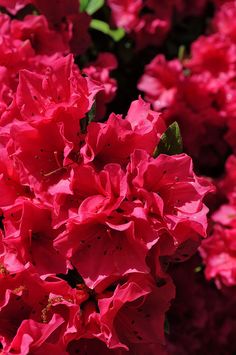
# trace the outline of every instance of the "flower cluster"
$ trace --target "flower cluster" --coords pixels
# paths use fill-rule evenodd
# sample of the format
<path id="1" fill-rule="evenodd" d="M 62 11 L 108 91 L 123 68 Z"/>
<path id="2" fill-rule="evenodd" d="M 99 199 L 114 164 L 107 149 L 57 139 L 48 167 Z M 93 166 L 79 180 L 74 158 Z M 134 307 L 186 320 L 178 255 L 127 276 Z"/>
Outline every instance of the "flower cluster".
<path id="1" fill-rule="evenodd" d="M 216 318 L 222 318 L 224 314 L 230 311 L 223 313 L 222 306 L 227 298 L 230 310 L 235 302 L 233 295 L 236 284 L 236 155 L 235 137 L 236 133 L 235 87 L 236 69 L 236 28 L 235 24 L 236 8 L 236 1 L 227 1 L 220 4 L 208 29 L 208 34 L 200 37 L 193 42 L 189 55 L 181 51 L 178 59 L 167 60 L 164 55 L 158 54 L 146 67 L 145 71 L 138 84 L 139 89 L 145 93 L 146 100 L 150 102 L 155 110 L 163 113 L 163 117 L 166 122 L 178 121 L 180 125 L 185 149 L 192 157 L 198 170 L 212 177 L 217 190 L 214 200 L 209 202 L 211 215 L 210 220 L 210 237 L 203 241 L 199 249 L 204 267 L 205 276 L 208 281 L 213 279 L 221 294 L 209 290 L 207 284 L 199 283 L 201 289 L 198 314 L 201 314 L 201 320 L 194 317 L 191 321 L 194 335 L 180 338 L 170 337 L 170 353 L 192 354 L 198 353 L 205 342 L 208 350 L 213 353 L 220 352 L 219 348 L 210 351 L 211 347 L 209 337 L 205 341 L 203 335 L 198 335 L 201 339 L 201 345 L 195 338 L 195 334 L 201 334 L 205 328 L 212 328 Z M 221 321 L 222 328 L 220 331 L 221 337 L 218 344 L 227 353 L 224 347 L 228 345 L 235 329 Z M 216 307 L 221 306 L 215 314 L 210 315 L 202 308 L 205 301 L 204 293 L 212 292 L 211 300 L 216 297 Z M 181 305 L 187 295 L 177 293 L 176 305 L 173 309 L 176 318 L 180 319 Z M 185 280 L 185 268 L 181 267 L 176 276 Z M 174 334 L 179 334 L 180 330 L 173 317 Z M 190 306 L 183 303 L 186 308 L 183 312 L 190 312 Z M 187 342 L 188 353 L 186 353 L 183 345 Z M 188 288 L 183 286 L 176 287 L 180 290 Z M 223 294 L 228 286 L 227 297 Z M 196 281 L 192 280 L 196 284 L 192 288 L 198 288 Z M 185 324 L 184 315 L 181 324 Z M 174 280 L 177 285 L 179 281 Z"/>
<path id="2" fill-rule="evenodd" d="M 186 0 L 171 0 L 167 1 L 163 0 L 159 1 L 151 0 L 144 1 L 140 0 L 107 0 L 107 3 L 111 10 L 111 18 L 112 24 L 118 27 L 124 28 L 127 33 L 134 39 L 138 50 L 142 49 L 147 46 L 160 46 L 166 38 L 172 26 L 173 21 L 173 17 L 176 13 L 179 19 L 188 16 L 193 15 L 197 16 L 204 12 L 207 4 L 207 0 L 195 0 L 190 3 Z"/>
<path id="3" fill-rule="evenodd" d="M 236 176 L 236 157 L 231 154 L 226 163 L 226 173 L 224 177 L 218 181 L 218 189 L 223 192 L 227 201 L 218 208 L 211 217 L 214 223 L 213 230 L 210 237 L 202 244 L 200 251 L 203 261 L 206 266 L 205 273 L 207 279 L 215 279 L 216 284 L 220 289 L 224 286 L 236 286 L 236 259 L 235 255 L 236 245 Z"/>
<path id="4" fill-rule="evenodd" d="M 188 241 L 193 240 L 193 244 L 206 234 L 206 208 L 201 201 L 210 188 L 206 181 L 196 177 L 192 170 L 191 159 L 184 154 L 173 156 L 161 155 L 156 159 L 152 158 L 152 154 L 165 127 L 160 115 L 150 110 L 148 105 L 140 99 L 132 103 L 126 118 L 112 114 L 106 123 L 90 123 L 85 134 L 83 130 L 83 121 L 93 102 L 96 88 L 74 68 L 72 55 L 54 61 L 54 66 L 43 75 L 22 69 L 14 101 L 2 117 L 1 126 L 1 206 L 4 228 L 1 245 L 1 281 L 4 292 L 1 305 L 1 317 L 4 321 L 1 341 L 4 351 L 24 354 L 28 351 L 41 351 L 77 348 L 88 339 L 110 349 L 133 349 L 149 346 L 162 347 L 164 314 L 173 295 L 173 287 L 169 278 L 162 271 L 159 257 L 179 258 L 180 249 L 184 258 L 189 251 Z M 68 273 L 72 273 L 74 280 L 73 288 L 66 282 Z"/>
<path id="5" fill-rule="evenodd" d="M 145 93 L 145 99 L 152 104 L 154 110 L 163 114 L 164 121 L 168 124 L 175 121 L 179 123 L 183 139 L 184 149 L 193 159 L 194 165 L 198 171 L 209 176 L 216 188 L 215 196 L 207 201 L 210 208 L 210 214 L 209 237 L 203 241 L 199 250 L 200 256 L 194 266 L 190 264 L 191 272 L 185 265 L 173 270 L 174 281 L 177 288 L 177 298 L 170 314 L 170 323 L 172 327 L 168 345 L 170 353 L 187 354 L 198 354 L 205 348 L 208 353 L 227 354 L 235 353 L 235 342 L 232 337 L 235 332 L 235 315 L 236 257 L 236 139 L 236 108 L 235 104 L 236 90 L 236 28 L 235 24 L 236 8 L 236 1 L 216 1 L 215 13 L 208 26 L 206 34 L 199 37 L 193 41 L 188 52 L 188 47 L 180 47 L 178 58 L 167 59 L 165 55 L 161 53 L 155 56 L 145 68 L 145 72 L 140 79 L 138 85 L 139 90 Z M 196 275 L 193 268 L 198 272 L 203 269 L 207 281 L 213 280 L 217 288 L 212 285 L 207 285 L 203 278 Z M 179 319 L 183 314 L 183 321 L 179 324 Z M 209 296 L 211 304 L 207 304 Z M 213 340 L 218 337 L 217 343 Z"/>
<path id="6" fill-rule="evenodd" d="M 67 47 L 75 54 L 81 54 L 87 49 L 90 43 L 90 37 L 88 33 L 88 29 L 90 21 L 90 17 L 85 13 L 80 13 L 79 8 L 79 4 L 77 0 L 70 0 L 69 3 L 64 0 L 51 0 L 50 2 L 42 0 L 0 0 L 0 6 L 3 6 L 11 14 L 15 14 L 27 5 L 31 4 L 35 10 L 36 14 L 40 13 L 46 18 L 49 24 L 50 28 L 55 29 L 58 35 L 62 36 Z M 46 47 L 50 46 L 52 52 L 57 52 L 57 48 L 54 48 L 55 44 L 53 42 L 52 33 L 49 38 L 44 33 L 46 30 L 47 24 L 45 24 L 45 19 L 41 20 L 42 24 L 38 24 L 36 19 L 36 25 L 31 17 L 30 18 L 33 22 L 33 24 L 26 23 L 22 25 L 18 25 L 20 32 L 24 36 L 24 40 L 28 39 L 28 35 L 32 39 L 36 38 L 36 42 L 40 41 L 40 37 L 44 35 L 44 40 Z M 26 18 L 24 18 L 24 23 Z"/>
<path id="7" fill-rule="evenodd" d="M 236 220 L 236 24 L 236 0 L 172 0 L 168 1 L 158 0 L 79 0 L 0 0 L 0 295 L 0 354 L 7 354 L 93 354 L 197 355 L 201 353 L 235 354 Z"/>
<path id="8" fill-rule="evenodd" d="M 109 73 L 117 67 L 116 57 L 109 53 L 100 53 L 96 61 L 88 63 L 80 72 L 70 51 L 77 54 L 87 47 L 87 29 L 83 19 L 89 16 L 80 13 L 72 0 L 71 7 L 61 0 L 55 12 L 55 2 L 34 1 L 0 2 L 13 15 L 30 2 L 42 15 L 26 15 L 23 20 L 12 19 L 7 15 L 1 14 L 2 39 L 0 48 L 1 72 L 0 165 L 0 202 L 1 220 L 0 247 L 0 281 L 1 287 L 0 310 L 0 347 L 3 353 L 28 354 L 42 354 L 48 351 L 54 354 L 98 353 L 103 354 L 110 353 L 165 354 L 164 330 L 165 314 L 174 296 L 174 287 L 171 277 L 165 270 L 167 263 L 184 260 L 194 253 L 201 239 L 206 236 L 208 210 L 202 201 L 212 188 L 208 181 L 195 175 L 190 157 L 185 154 L 168 155 L 154 153 L 167 128 L 161 115 L 151 110 L 150 105 L 140 98 L 132 102 L 126 117 L 112 113 L 104 124 L 100 122 L 104 117 L 106 105 L 115 96 L 116 82 Z M 78 41 L 73 40 L 79 34 Z"/>
<path id="9" fill-rule="evenodd" d="M 138 85 L 139 89 L 145 93 L 145 97 L 157 111 L 163 111 L 167 122 L 178 121 L 180 125 L 186 151 L 192 156 L 197 167 L 204 173 L 212 175 L 218 173 L 217 168 L 223 166 L 230 149 L 235 150 L 236 115 L 235 104 L 235 95 L 236 55 L 235 28 L 233 19 L 236 13 L 236 8 L 234 0 L 223 5 L 216 13 L 209 30 L 211 34 L 199 37 L 192 45 L 190 57 L 175 59 L 167 61 L 163 55 L 157 55 L 147 67 Z"/>
<path id="10" fill-rule="evenodd" d="M 0 79 L 1 83 L 0 100 L 0 108 L 2 113 L 11 103 L 19 81 L 19 70 L 25 69 L 38 72 L 36 73 L 46 73 L 47 68 L 54 65 L 55 60 L 60 58 L 67 54 L 71 51 L 70 43 L 72 39 L 72 30 L 66 27 L 59 31 L 52 29 L 44 14 L 38 16 L 30 15 L 25 16 L 24 20 L 13 19 L 12 21 L 8 15 L 1 14 L 0 19 L 1 27 L 0 31 L 1 35 L 0 52 Z M 85 46 L 84 39 L 80 37 L 84 47 Z"/>

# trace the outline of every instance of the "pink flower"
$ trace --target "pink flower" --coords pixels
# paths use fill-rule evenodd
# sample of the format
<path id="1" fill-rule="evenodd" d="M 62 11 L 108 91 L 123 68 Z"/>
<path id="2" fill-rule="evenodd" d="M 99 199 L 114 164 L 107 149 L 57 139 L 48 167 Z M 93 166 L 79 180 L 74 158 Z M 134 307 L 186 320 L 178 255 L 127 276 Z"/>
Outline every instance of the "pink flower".
<path id="1" fill-rule="evenodd" d="M 67 169 L 63 167 L 64 153 L 65 145 L 70 144 L 65 139 L 62 129 L 56 124 L 49 122 L 43 124 L 37 129 L 24 122 L 24 123 L 13 124 L 11 131 L 11 143 L 9 147 L 9 154 L 12 154 L 12 158 L 17 171 L 19 175 L 21 184 L 25 185 L 29 185 L 32 190 L 37 194 L 40 199 L 40 192 L 42 200 L 44 197 L 44 193 L 48 193 L 47 189 L 51 185 L 57 183 L 60 178 L 67 174 Z M 51 134 L 51 141 L 47 138 Z"/>
<path id="2" fill-rule="evenodd" d="M 178 17 L 199 16 L 204 10 L 206 6 L 206 0 L 193 1 L 190 7 L 187 1 L 181 0 L 160 1 L 150 0 L 143 2 L 139 0 L 131 1 L 133 0 L 124 0 L 120 1 L 114 0 L 107 0 L 108 5 L 111 9 L 111 22 L 118 27 L 124 28 L 127 33 L 134 38 L 137 50 L 143 49 L 148 46 L 159 46 L 162 44 L 171 28 L 172 23 L 172 19 L 177 13 Z"/>
<path id="3" fill-rule="evenodd" d="M 140 50 L 148 46 L 160 46 L 164 41 L 170 29 L 170 18 L 164 15 L 164 19 L 157 14 L 144 14 L 141 18 L 136 27 L 133 35 L 135 39 L 137 49 Z"/>
<path id="4" fill-rule="evenodd" d="M 203 242 L 200 251 L 204 264 L 206 265 L 205 272 L 206 277 L 208 280 L 213 279 L 218 287 L 227 286 L 231 286 L 236 285 L 236 260 L 235 256 L 236 246 L 235 237 L 236 239 L 236 233 L 235 229 L 228 229 L 217 226 L 214 230 L 213 235 L 211 236 Z"/>
<path id="5" fill-rule="evenodd" d="M 88 48 L 90 41 L 88 30 L 91 18 L 85 13 L 80 13 L 78 0 L 60 1 L 31 0 L 30 4 L 34 6 L 40 14 L 36 16 L 26 14 L 23 20 L 13 19 L 6 15 L 0 15 L 0 216 L 0 347 L 3 353 L 65 354 L 80 351 L 120 354 L 124 352 L 142 354 L 165 354 L 164 324 L 166 312 L 174 295 L 174 287 L 166 269 L 166 263 L 185 260 L 195 252 L 200 240 L 206 236 L 208 210 L 203 199 L 213 188 L 208 179 L 197 177 L 193 171 L 192 160 L 186 154 L 172 155 L 158 154 L 158 146 L 169 121 L 180 115 L 187 146 L 197 161 L 199 154 L 199 137 L 206 137 L 208 125 L 217 132 L 203 142 L 214 145 L 228 123 L 229 112 L 233 113 L 234 85 L 230 82 L 234 77 L 234 48 L 212 36 L 203 43 L 201 53 L 193 49 L 193 58 L 187 63 L 175 60 L 168 62 L 160 54 L 150 64 L 140 86 L 157 110 L 167 110 L 162 114 L 151 110 L 150 104 L 140 98 L 132 103 L 126 117 L 112 113 L 105 122 L 106 105 L 114 98 L 117 84 L 110 74 L 119 64 L 112 53 L 98 53 L 97 60 L 87 65 L 81 73 L 72 54 L 79 55 Z M 120 1 L 109 0 L 108 4 L 111 8 L 114 24 L 125 28 L 136 41 L 136 48 L 161 44 L 171 27 L 171 20 L 175 11 L 181 15 L 200 12 L 205 3 L 204 0 L 189 9 L 185 1 Z M 214 216 L 216 223 L 230 223 L 230 234 L 234 232 L 234 220 L 230 221 L 225 210 Z M 27 3 L 12 0 L 9 4 L 0 1 L 14 15 Z M 230 256 L 235 247 L 233 238 L 227 240 Z M 211 69 L 211 61 L 219 58 L 219 67 Z M 187 64 L 195 74 L 189 75 L 183 68 Z M 95 122 L 90 122 L 96 105 Z"/>
<path id="6" fill-rule="evenodd" d="M 4 7 L 11 13 L 14 15 L 20 10 L 26 6 L 27 4 L 31 3 L 31 0 L 0 0 L 0 5 Z"/>
<path id="7" fill-rule="evenodd" d="M 225 175 L 218 181 L 218 185 L 220 190 L 225 197 L 230 201 L 232 205 L 236 205 L 236 156 L 234 155 L 230 155 L 225 164 Z"/>
<path id="8" fill-rule="evenodd" d="M 165 345 L 163 328 L 164 320 L 164 315 L 169 307 L 170 301 L 174 294 L 174 288 L 172 283 L 168 279 L 163 287 L 158 287 L 153 283 L 153 279 L 140 274 L 130 276 L 127 282 L 117 286 L 112 296 L 98 300 L 98 304 L 100 309 L 100 315 L 101 329 L 104 329 L 103 335 L 109 348 L 115 349 L 120 348 L 133 351 L 139 345 L 143 350 L 142 346 L 151 344 L 154 350 L 161 348 L 161 345 Z M 150 355 L 156 352 L 150 351 Z"/>
<path id="9" fill-rule="evenodd" d="M 56 227 L 67 222 L 72 219 L 80 222 L 89 221 L 106 221 L 106 218 L 111 218 L 112 212 L 116 210 L 124 199 L 128 188 L 126 175 L 118 164 L 107 164 L 104 169 L 98 173 L 90 166 L 82 165 L 73 169 L 67 192 L 64 184 L 59 187 L 59 184 L 50 190 L 51 194 L 54 195 L 54 206 L 53 221 Z"/>
<path id="10" fill-rule="evenodd" d="M 92 97 L 92 93 L 89 92 L 87 80 L 80 75 L 78 70 L 73 66 L 73 55 L 68 56 L 57 60 L 52 67 L 48 68 L 45 75 L 41 75 L 26 71 L 21 71 L 20 76 L 20 80 L 17 92 L 17 104 L 20 109 L 23 119 L 37 123 L 37 121 L 46 120 L 64 115 L 69 115 L 72 117 L 83 118 L 91 105 Z"/>
<path id="11" fill-rule="evenodd" d="M 75 202 L 68 193 L 67 200 L 65 194 L 61 193 L 55 201 L 58 207 L 63 200 L 70 207 L 67 215 L 64 210 L 56 208 L 57 213 L 56 222 L 60 225 L 69 218 L 66 231 L 60 234 L 54 243 L 55 247 L 76 266 L 87 284 L 92 287 L 108 276 L 129 273 L 134 269 L 140 272 L 146 272 L 145 258 L 152 247 L 157 244 L 159 252 L 157 258 L 161 255 L 174 255 L 177 248 L 183 246 L 181 252 L 184 255 L 192 249 L 184 243 L 192 240 L 193 245 L 192 252 L 196 249 L 200 237 L 205 237 L 207 224 L 206 217 L 207 210 L 202 201 L 205 195 L 212 190 L 211 185 L 205 180 L 196 177 L 192 170 L 191 160 L 185 155 L 181 155 L 172 157 L 161 155 L 156 159 L 150 158 L 146 151 L 136 150 L 131 156 L 131 161 L 127 168 L 128 174 L 127 179 L 118 164 L 107 164 L 98 176 L 91 168 L 81 167 L 76 173 L 72 187 L 75 191 Z M 101 259 L 99 268 L 94 266 L 97 258 Z M 132 244 L 132 253 L 129 252 Z M 88 187 L 93 185 L 93 189 Z"/>
<path id="12" fill-rule="evenodd" d="M 236 52 L 236 48 L 234 44 L 226 38 L 217 33 L 207 37 L 203 36 L 193 43 L 191 51 L 192 56 L 191 59 L 186 62 L 187 66 L 194 74 L 206 71 L 210 73 L 214 77 L 222 76 L 221 77 L 223 81 L 225 77 L 229 77 L 234 74 L 235 70 Z"/>
<path id="13" fill-rule="evenodd" d="M 78 305 L 75 304 L 75 297 L 66 282 L 57 278 L 51 277 L 51 281 L 45 280 L 43 282 L 31 268 L 27 267 L 22 272 L 15 274 L 7 274 L 0 279 L 1 288 L 5 291 L 1 294 L 0 303 L 1 322 L 0 329 L 2 339 L 1 340 L 4 345 L 3 351 L 8 352 L 14 349 L 20 354 L 25 354 L 28 349 L 40 348 L 43 343 L 55 343 L 55 338 L 48 341 L 54 331 L 64 334 L 69 333 L 66 329 L 70 316 L 67 311 L 67 306 L 73 313 L 73 309 L 78 310 Z M 59 342 L 63 345 L 63 341 Z"/>
<path id="14" fill-rule="evenodd" d="M 150 106 L 141 99 L 132 103 L 126 118 L 124 121 L 120 115 L 111 114 L 107 122 L 105 123 L 91 123 L 88 128 L 88 133 L 86 139 L 86 144 L 81 151 L 84 157 L 84 162 L 89 162 L 94 161 L 94 164 L 105 164 L 111 162 L 122 163 L 127 163 L 130 155 L 135 149 L 146 149 L 150 155 L 153 153 L 162 133 L 164 132 L 165 126 L 160 115 L 150 110 Z"/>
<path id="15" fill-rule="evenodd" d="M 61 34 L 54 31 L 49 28 L 49 25 L 46 19 L 43 15 L 37 16 L 33 15 L 29 15 L 24 18 L 24 21 L 13 20 L 11 24 L 11 35 L 15 38 L 24 41 L 29 40 L 33 49 L 34 49 L 36 54 L 47 55 L 52 55 L 58 52 L 61 53 L 65 53 L 69 52 L 68 44 L 64 43 Z"/>
<path id="16" fill-rule="evenodd" d="M 206 194 L 212 191 L 212 187 L 207 181 L 197 177 L 193 172 L 191 159 L 185 155 L 171 156 L 161 155 L 156 159 L 150 158 L 144 151 L 136 151 L 132 156 L 129 168 L 130 178 L 132 182 L 131 193 L 140 206 L 140 211 L 143 210 L 143 214 L 137 214 L 136 218 L 146 224 L 146 231 L 149 225 L 152 229 L 152 234 L 163 235 L 163 240 L 159 236 L 160 249 L 163 241 L 165 244 L 165 233 L 171 237 L 174 248 L 178 247 L 188 239 L 198 241 L 198 237 L 206 237 L 206 230 L 207 222 L 206 217 L 207 209 L 202 200 Z M 170 249 L 172 254 L 175 252 Z M 168 255 L 168 251 L 164 251 Z"/>
<path id="17" fill-rule="evenodd" d="M 35 193 L 42 193 L 41 198 L 43 197 L 43 193 L 42 188 L 47 193 L 48 186 L 57 183 L 59 177 L 63 176 L 75 161 L 79 162 L 79 155 L 81 136 L 79 120 L 83 118 L 90 109 L 93 102 L 93 98 L 99 89 L 94 87 L 91 90 L 88 84 L 88 79 L 83 78 L 73 67 L 72 56 L 68 56 L 55 62 L 54 71 L 50 67 L 47 74 L 43 75 L 33 73 L 26 71 L 22 71 L 20 75 L 20 82 L 18 88 L 16 99 L 18 109 L 20 113 L 19 121 L 14 121 L 9 125 L 8 136 L 8 153 L 11 157 L 21 183 L 31 186 Z M 14 104 L 11 108 L 14 114 L 15 107 Z M 52 137 L 48 141 L 48 136 Z"/>
<path id="18" fill-rule="evenodd" d="M 220 224 L 225 228 L 232 227 L 230 228 L 235 228 L 236 226 L 236 207 L 235 205 L 227 204 L 223 204 L 212 216 L 212 221 Z"/>
<path id="19" fill-rule="evenodd" d="M 14 97 L 13 92 L 15 92 L 19 79 L 19 70 L 23 69 L 36 70 L 45 73 L 46 67 L 50 65 L 64 54 L 69 52 L 69 45 L 62 35 L 50 29 L 47 21 L 44 16 L 34 16 L 30 15 L 25 17 L 23 21 L 16 20 L 10 21 L 10 18 L 6 15 L 0 14 L 1 31 L 0 56 L 1 58 L 0 63 L 1 67 L 0 72 L 0 79 L 2 87 L 0 94 L 1 105 L 6 108 L 8 106 L 14 101 Z"/>
<path id="20" fill-rule="evenodd" d="M 117 68 L 118 64 L 116 58 L 113 54 L 106 52 L 100 53 L 96 61 L 90 64 L 82 70 L 90 77 L 89 78 L 93 80 L 103 87 L 101 91 L 97 94 L 96 99 L 96 119 L 98 120 L 104 118 L 106 111 L 106 104 L 112 101 L 115 95 L 117 88 L 117 84 L 116 80 L 110 77 L 110 72 Z"/>
<path id="21" fill-rule="evenodd" d="M 139 0 L 134 1 L 126 0 L 119 1 L 115 0 L 108 0 L 108 4 L 112 11 L 112 20 L 117 27 L 121 27 L 125 29 L 135 40 L 137 49 L 141 49 L 149 45 L 160 45 L 165 38 L 170 28 L 170 21 L 173 9 L 172 5 L 167 4 L 163 2 L 160 6 L 156 6 L 156 4 L 151 1 L 147 2 L 145 5 Z M 148 13 L 146 14 L 142 14 L 142 10 L 146 9 L 147 5 Z"/>
<path id="22" fill-rule="evenodd" d="M 181 73 L 182 69 L 181 63 L 177 60 L 167 62 L 163 55 L 158 55 L 153 59 L 151 63 L 146 66 L 144 75 L 142 76 L 138 85 L 138 89 L 145 93 L 145 99 L 150 102 L 151 102 L 155 110 L 160 111 L 163 109 L 167 108 L 173 103 L 176 93 L 178 84 L 182 77 Z"/>
<path id="23" fill-rule="evenodd" d="M 39 348 L 42 352 L 41 345 L 46 351 L 47 347 L 47 341 L 53 334 L 64 322 L 63 318 L 56 314 L 55 314 L 47 325 L 35 321 L 30 319 L 22 322 L 20 327 L 14 339 L 11 344 L 10 351 L 15 353 L 22 354 L 26 354 L 33 350 L 37 354 Z M 51 349 L 61 351 L 61 345 Z"/>
<path id="24" fill-rule="evenodd" d="M 137 0 L 133 1 L 129 0 L 124 0 L 120 1 L 116 0 L 107 0 L 108 4 L 112 11 L 112 20 L 117 25 L 115 26 L 124 28 L 127 32 L 130 32 L 135 27 L 138 22 L 138 17 L 143 5 L 141 0 Z"/>
<path id="25" fill-rule="evenodd" d="M 39 205 L 35 205 L 29 201 L 25 201 L 20 204 L 8 209 L 4 209 L 4 222 L 5 236 L 4 243 L 7 248 L 12 251 L 14 250 L 16 257 L 23 266 L 29 263 L 33 264 L 40 275 L 52 273 L 66 273 L 66 260 L 56 252 L 53 246 L 53 241 L 57 235 L 56 231 L 51 229 L 51 218 L 49 210 Z"/>
<path id="26" fill-rule="evenodd" d="M 195 165 L 198 170 L 208 175 L 217 174 L 218 170 L 220 171 L 228 154 L 229 145 L 225 139 L 220 139 L 225 133 L 231 117 L 233 126 L 234 98 L 234 89 L 225 83 L 234 75 L 233 69 L 230 73 L 227 68 L 225 72 L 220 74 L 221 80 L 217 77 L 216 78 L 206 69 L 202 68 L 200 62 L 198 67 L 193 67 L 199 74 L 192 75 L 191 73 L 187 74 L 178 61 L 172 61 L 167 63 L 162 57 L 158 56 L 147 66 L 146 71 L 139 84 L 139 88 L 143 90 L 146 94 L 145 98 L 152 103 L 154 108 L 159 111 L 163 111 L 163 117 L 168 124 L 176 121 L 179 123 L 185 150 L 194 160 Z M 227 55 L 222 49 L 222 55 Z M 201 55 L 197 52 L 196 50 L 196 56 Z M 207 64 L 204 62 L 203 66 Z"/>
<path id="27" fill-rule="evenodd" d="M 32 48 L 29 40 L 22 41 L 22 40 L 15 38 L 11 35 L 10 28 L 10 20 L 8 16 L 1 14 L 1 20 L 3 27 L 1 30 L 2 32 L 0 43 L 0 64 L 2 67 L 6 67 L 11 75 L 18 73 L 18 71 L 26 66 L 31 58 L 32 58 L 34 54 L 34 50 Z"/>
<path id="28" fill-rule="evenodd" d="M 54 243 L 54 247 L 63 255 L 78 269 L 85 282 L 90 288 L 94 288 L 101 282 L 110 277 L 117 277 L 120 275 L 124 276 L 132 272 L 148 272 L 148 267 L 145 262 L 145 258 L 147 253 L 147 249 L 141 241 L 135 239 L 133 224 L 128 223 L 122 227 L 116 229 L 109 226 L 109 224 L 104 224 L 96 222 L 74 223 L 67 223 L 67 230 L 58 237 Z M 99 265 L 97 262 L 99 259 Z"/>
<path id="29" fill-rule="evenodd" d="M 220 7 L 213 20 L 212 26 L 214 31 L 214 32 L 218 32 L 223 35 L 229 38 L 235 43 L 236 41 L 236 27 L 234 19 L 235 18 L 236 10 L 236 5 L 235 1 L 228 1 Z"/>

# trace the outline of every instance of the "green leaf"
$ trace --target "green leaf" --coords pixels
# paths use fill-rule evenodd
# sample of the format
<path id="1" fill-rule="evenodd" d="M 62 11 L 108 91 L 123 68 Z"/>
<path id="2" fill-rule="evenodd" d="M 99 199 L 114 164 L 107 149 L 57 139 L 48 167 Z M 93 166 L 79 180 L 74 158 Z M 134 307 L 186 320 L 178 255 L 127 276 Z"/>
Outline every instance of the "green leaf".
<path id="1" fill-rule="evenodd" d="M 88 1 L 88 4 L 86 8 L 86 12 L 90 15 L 92 15 L 101 8 L 104 4 L 104 0 L 92 0 Z"/>
<path id="2" fill-rule="evenodd" d="M 93 122 L 96 114 L 96 102 L 95 100 L 90 110 L 87 115 L 88 119 L 88 123 L 92 122 L 92 120 Z"/>
<path id="3" fill-rule="evenodd" d="M 109 36 L 116 42 L 120 41 L 125 35 L 125 33 L 124 29 L 120 28 L 114 30 L 110 28 L 109 24 L 108 24 L 105 22 L 97 19 L 93 19 L 90 24 L 90 28 L 97 30 Z"/>
<path id="4" fill-rule="evenodd" d="M 80 128 L 82 133 L 85 134 L 87 132 L 87 128 L 90 123 L 94 120 L 96 113 L 96 101 L 95 101 L 92 106 L 90 110 L 83 119 L 80 120 Z"/>
<path id="5" fill-rule="evenodd" d="M 80 0 L 80 12 L 82 12 L 86 11 L 86 9 L 89 3 L 89 0 Z"/>
<path id="6" fill-rule="evenodd" d="M 160 141 L 158 145 L 153 154 L 154 158 L 161 154 L 173 155 L 182 153 L 183 151 L 183 146 L 182 139 L 178 123 L 176 122 L 175 122 L 170 125 L 162 136 L 161 135 Z"/>
<path id="7" fill-rule="evenodd" d="M 97 11 L 103 6 L 105 1 L 103 0 L 80 0 L 80 12 L 86 12 L 90 15 L 92 15 Z"/>
<path id="8" fill-rule="evenodd" d="M 178 58 L 180 62 L 183 62 L 184 59 L 186 54 L 186 47 L 183 45 L 182 44 L 179 48 L 178 53 Z"/>

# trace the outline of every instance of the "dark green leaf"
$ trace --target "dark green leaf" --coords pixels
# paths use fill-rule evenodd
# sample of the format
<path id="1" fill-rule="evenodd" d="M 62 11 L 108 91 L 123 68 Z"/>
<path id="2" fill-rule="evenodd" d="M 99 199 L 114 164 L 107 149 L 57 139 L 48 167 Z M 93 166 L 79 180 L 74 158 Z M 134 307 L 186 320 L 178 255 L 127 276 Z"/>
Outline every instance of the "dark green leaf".
<path id="1" fill-rule="evenodd" d="M 175 123 L 172 123 L 161 137 L 160 141 L 157 147 L 154 152 L 153 156 L 156 158 L 158 155 L 163 154 L 172 155 L 179 154 L 183 152 L 183 147 L 182 138 L 180 132 L 179 126 L 177 122 L 173 122 Z"/>
<path id="2" fill-rule="evenodd" d="M 169 323 L 166 317 L 164 324 L 164 328 L 165 334 L 168 334 L 169 336 L 170 332 L 170 328 Z"/>
<path id="3" fill-rule="evenodd" d="M 84 118 L 80 120 L 80 128 L 82 133 L 85 134 L 87 132 L 87 128 L 89 124 L 90 123 L 94 120 L 96 112 L 96 101 L 95 101 L 90 110 Z"/>
<path id="4" fill-rule="evenodd" d="M 92 106 L 92 107 L 88 113 L 88 123 L 90 123 L 90 122 L 94 121 L 95 116 L 96 112 L 96 100 L 93 105 Z"/>
<path id="5" fill-rule="evenodd" d="M 93 19 L 90 24 L 90 27 L 95 30 L 99 31 L 109 36 L 116 42 L 120 41 L 125 35 L 125 33 L 124 29 L 120 28 L 114 30 L 110 28 L 109 24 L 108 24 L 105 22 L 97 19 Z"/>
<path id="6" fill-rule="evenodd" d="M 85 117 L 81 119 L 80 122 L 80 129 L 82 134 L 85 134 L 87 131 L 88 120 L 87 117 Z"/>

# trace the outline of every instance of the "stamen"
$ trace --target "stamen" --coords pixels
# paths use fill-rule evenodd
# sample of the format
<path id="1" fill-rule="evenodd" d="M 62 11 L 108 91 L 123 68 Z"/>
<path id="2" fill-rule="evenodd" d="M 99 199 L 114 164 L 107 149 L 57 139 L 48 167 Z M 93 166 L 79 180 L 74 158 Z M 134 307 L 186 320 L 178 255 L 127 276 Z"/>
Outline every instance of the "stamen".
<path id="1" fill-rule="evenodd" d="M 60 167 L 61 168 L 62 167 L 60 161 L 59 163 L 58 151 L 54 151 L 54 155 L 56 162 L 59 168 Z"/>
<path id="2" fill-rule="evenodd" d="M 0 274 L 5 275 L 5 276 L 9 274 L 9 272 L 2 263 L 1 265 L 0 263 Z"/>
<path id="3" fill-rule="evenodd" d="M 48 299 L 48 303 L 45 308 L 42 309 L 41 314 L 41 318 L 43 323 L 47 323 L 48 321 L 48 314 L 53 304 L 58 303 L 65 301 L 67 301 L 73 303 L 73 300 L 69 297 L 65 297 L 59 296 L 57 297 Z"/>
<path id="4" fill-rule="evenodd" d="M 14 295 L 15 294 L 19 294 L 17 293 L 22 292 L 26 290 L 26 287 L 22 285 L 18 287 L 13 290 Z"/>
<path id="5" fill-rule="evenodd" d="M 66 170 L 67 167 L 72 165 L 75 163 L 74 162 L 70 163 L 66 164 L 68 165 L 62 166 L 61 167 L 54 170 L 48 173 L 43 173 L 44 178 L 45 177 L 48 177 L 58 172 L 59 172 L 64 169 Z"/>

